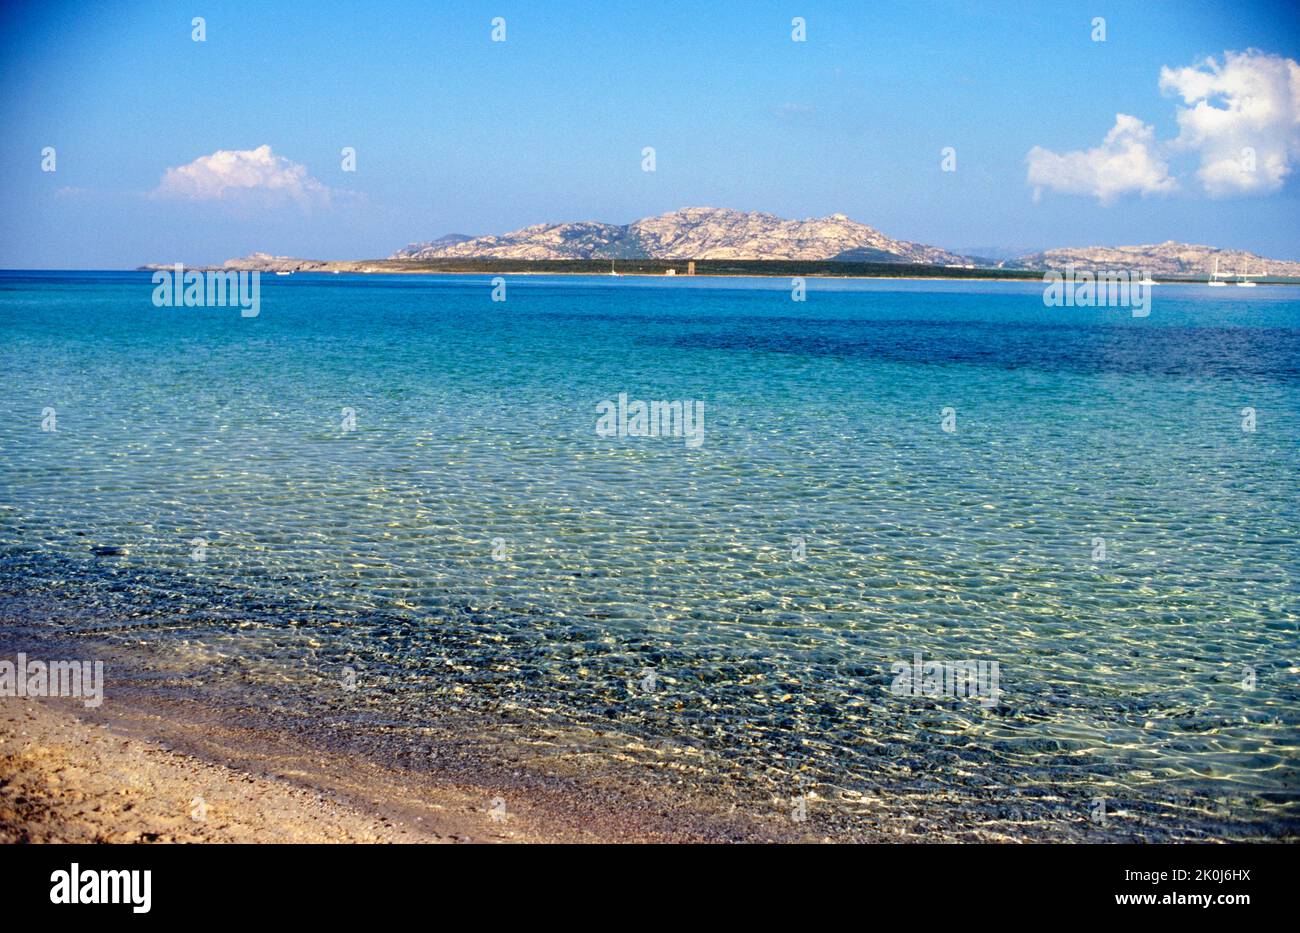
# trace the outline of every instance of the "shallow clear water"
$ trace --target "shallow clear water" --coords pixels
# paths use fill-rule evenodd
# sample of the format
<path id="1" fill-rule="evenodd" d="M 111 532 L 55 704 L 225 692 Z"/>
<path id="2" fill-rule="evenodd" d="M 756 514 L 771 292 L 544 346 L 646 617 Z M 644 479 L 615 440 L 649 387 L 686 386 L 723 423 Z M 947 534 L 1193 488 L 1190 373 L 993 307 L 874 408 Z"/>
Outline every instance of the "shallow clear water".
<path id="1" fill-rule="evenodd" d="M 508 301 L 492 302 L 488 276 L 265 276 L 258 318 L 221 308 L 155 309 L 148 274 L 0 274 L 0 365 L 5 373 L 7 416 L 0 421 L 0 584 L 6 594 L 97 607 L 123 632 L 214 659 L 240 657 L 242 676 L 296 682 L 297 666 L 275 666 L 291 644 L 315 660 L 312 676 L 334 678 L 344 664 L 385 685 L 386 716 L 413 725 L 440 705 L 525 709 L 544 719 L 595 723 L 708 750 L 748 773 L 803 774 L 853 795 L 910 788 L 932 799 L 968 799 L 1013 787 L 1047 818 L 1106 795 L 1116 810 L 1175 799 L 1214 804 L 1210 835 L 1293 834 L 1297 810 L 1297 593 L 1300 292 L 1158 286 L 1149 318 L 1120 309 L 1045 309 L 1040 284 L 810 280 L 807 302 L 791 302 L 787 281 L 508 276 Z M 703 400 L 704 440 L 598 437 L 596 404 L 624 392 L 634 399 Z M 1001 702 L 893 695 L 892 663 L 927 659 L 999 661 Z M 58 431 L 42 431 L 43 409 L 55 408 Z M 1242 430 L 1245 407 L 1256 410 L 1255 431 Z M 941 427 L 946 407 L 955 410 L 956 432 Z"/>

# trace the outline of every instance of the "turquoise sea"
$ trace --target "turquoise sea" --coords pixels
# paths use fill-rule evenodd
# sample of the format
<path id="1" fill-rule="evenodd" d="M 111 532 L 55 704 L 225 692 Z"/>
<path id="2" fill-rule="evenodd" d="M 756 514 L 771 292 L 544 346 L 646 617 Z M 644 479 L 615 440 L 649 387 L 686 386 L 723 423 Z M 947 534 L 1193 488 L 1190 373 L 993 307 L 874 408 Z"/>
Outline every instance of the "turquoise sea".
<path id="1" fill-rule="evenodd" d="M 0 591 L 10 629 L 92 640 L 108 657 L 106 704 L 112 701 L 114 643 L 170 659 L 166 687 L 240 698 L 338 730 L 383 723 L 375 754 L 396 756 L 454 720 L 465 742 L 511 735 L 539 755 L 572 756 L 587 770 L 662 783 L 671 757 L 674 779 L 761 805 L 815 789 L 819 817 L 841 827 L 900 825 L 930 836 L 984 830 L 1002 838 L 1294 838 L 1300 813 L 1299 586 L 1300 290 L 1158 285 L 1148 318 L 1120 309 L 1044 308 L 1041 283 L 809 280 L 806 302 L 791 301 L 789 280 L 506 276 L 506 301 L 493 301 L 490 276 L 262 276 L 260 315 L 245 319 L 236 308 L 154 308 L 148 273 L 1 273 L 0 352 L 7 415 L 0 422 Z M 704 439 L 598 436 L 598 404 L 619 398 L 703 401 Z M 999 700 L 897 695 L 891 666 L 924 661 L 998 661 Z M 591 735 L 620 736 L 620 745 L 592 746 Z"/>

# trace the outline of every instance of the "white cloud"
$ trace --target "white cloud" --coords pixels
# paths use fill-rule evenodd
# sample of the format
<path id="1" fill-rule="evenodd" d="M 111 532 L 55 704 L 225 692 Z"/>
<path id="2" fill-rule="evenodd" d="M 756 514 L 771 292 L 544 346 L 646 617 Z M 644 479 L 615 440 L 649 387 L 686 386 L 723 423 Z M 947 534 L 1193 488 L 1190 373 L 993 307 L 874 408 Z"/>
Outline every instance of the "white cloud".
<path id="1" fill-rule="evenodd" d="M 292 201 L 301 206 L 329 205 L 331 190 L 310 176 L 305 166 L 274 154 L 269 144 L 250 150 L 220 150 L 183 166 L 167 169 L 154 195 L 162 197 L 172 197 L 193 200 L 246 200 L 252 198 L 269 203 Z"/>
<path id="2" fill-rule="evenodd" d="M 1145 195 L 1166 193 L 1176 189 L 1177 185 L 1160 153 L 1161 146 L 1155 139 L 1154 128 L 1129 115 L 1117 114 L 1115 123 L 1100 146 L 1087 150 L 1058 153 L 1036 146 L 1028 153 L 1028 183 L 1033 186 L 1036 200 L 1044 189 L 1096 197 L 1103 203 L 1110 203 L 1122 195 L 1135 192 Z"/>
<path id="3" fill-rule="evenodd" d="M 1161 68 L 1159 86 L 1162 92 L 1183 98 L 1176 115 L 1180 133 L 1174 140 L 1156 141 L 1154 128 L 1122 113 L 1100 147 L 1060 154 L 1036 146 L 1028 153 L 1028 183 L 1033 186 L 1036 200 L 1044 190 L 1095 196 L 1105 204 L 1126 193 L 1165 193 L 1176 189 L 1179 181 L 1168 173 L 1168 157 L 1184 153 L 1198 154 L 1201 162 L 1196 177 L 1209 197 L 1268 194 L 1280 190 L 1300 154 L 1300 65 L 1296 61 L 1251 49 L 1244 52 L 1225 52 L 1222 63 L 1212 57 L 1186 68 Z"/>
<path id="4" fill-rule="evenodd" d="M 1178 95 L 1187 106 L 1179 108 L 1177 116 L 1180 132 L 1172 147 L 1198 152 L 1201 162 L 1197 177 L 1210 197 L 1271 193 L 1280 190 L 1295 161 L 1300 158 L 1300 65 L 1296 61 L 1250 49 L 1242 53 L 1226 52 L 1222 64 L 1211 57 L 1196 65 L 1179 69 L 1161 68 L 1160 90 Z"/>

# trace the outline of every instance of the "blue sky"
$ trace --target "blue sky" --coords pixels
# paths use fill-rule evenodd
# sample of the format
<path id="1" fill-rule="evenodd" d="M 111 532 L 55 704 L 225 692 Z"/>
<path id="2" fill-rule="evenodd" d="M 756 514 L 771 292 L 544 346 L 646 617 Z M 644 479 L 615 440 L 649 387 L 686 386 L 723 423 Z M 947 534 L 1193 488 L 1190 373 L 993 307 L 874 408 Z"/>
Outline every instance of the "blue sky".
<path id="1" fill-rule="evenodd" d="M 800 218 L 842 212 L 894 236 L 952 248 L 1087 245 L 1187 240 L 1300 260 L 1300 146 L 1284 118 L 1261 130 L 1277 179 L 1253 175 L 1249 190 L 1217 189 L 1197 175 L 1218 146 L 1237 146 L 1240 134 L 1186 146 L 1176 89 L 1162 88 L 1161 69 L 1192 69 L 1209 56 L 1258 49 L 1261 63 L 1300 59 L 1300 15 L 1292 3 L 959 2 L 781 3 L 314 3 L 300 8 L 277 2 L 11 4 L 0 13 L 0 204 L 0 267 L 121 268 L 152 261 L 212 262 L 257 250 L 317 258 L 381 257 L 410 242 L 449 233 L 498 233 L 536 222 L 591 219 L 622 223 L 683 206 L 723 206 Z M 167 172 L 224 151 L 254 151 L 266 145 L 274 177 L 305 172 L 304 191 L 224 191 Z M 1130 135 L 1153 159 L 1111 195 L 1088 193 L 1096 152 L 1122 112 L 1142 127 Z M 1041 162 L 1047 186 L 1029 184 L 1027 157 L 1038 146 Z M 206 18 L 206 42 L 192 42 L 192 16 Z M 491 42 L 491 19 L 506 19 L 506 42 Z M 956 172 L 941 172 L 941 149 L 956 149 Z M 356 172 L 341 170 L 341 148 L 356 148 Z M 790 41 L 794 16 L 807 22 L 807 42 Z M 656 172 L 641 171 L 644 146 L 656 149 Z M 55 147 L 56 172 L 41 171 L 45 146 Z M 1093 18 L 1106 20 L 1106 42 L 1092 41 Z M 1296 107 L 1296 92 L 1267 106 Z"/>

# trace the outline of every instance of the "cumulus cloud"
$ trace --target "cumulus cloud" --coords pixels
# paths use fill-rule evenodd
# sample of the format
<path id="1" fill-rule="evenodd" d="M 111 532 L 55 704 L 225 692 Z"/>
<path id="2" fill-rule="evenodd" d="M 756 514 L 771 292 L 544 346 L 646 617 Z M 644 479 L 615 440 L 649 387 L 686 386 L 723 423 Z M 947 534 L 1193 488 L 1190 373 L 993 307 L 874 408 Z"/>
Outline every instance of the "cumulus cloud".
<path id="1" fill-rule="evenodd" d="M 1175 149 L 1196 151 L 1201 158 L 1197 178 L 1210 197 L 1271 193 L 1280 190 L 1295 161 L 1300 158 L 1300 65 L 1296 61 L 1250 49 L 1243 53 L 1226 52 L 1222 63 L 1211 57 L 1191 67 L 1161 70 L 1160 87 L 1163 92 L 1178 95 L 1186 106 L 1180 107 L 1177 116 L 1180 132 L 1172 144 Z"/>
<path id="2" fill-rule="evenodd" d="M 167 169 L 158 187 L 154 192 L 155 196 L 199 201 L 255 199 L 269 203 L 287 201 L 306 207 L 314 205 L 329 205 L 331 190 L 310 176 L 305 166 L 275 154 L 268 144 L 251 150 L 221 150 L 199 158 L 186 165 Z"/>
<path id="3" fill-rule="evenodd" d="M 1182 97 L 1176 116 L 1180 131 L 1175 140 L 1157 141 L 1153 127 L 1122 113 L 1099 147 L 1059 153 L 1037 146 L 1029 151 L 1027 182 L 1033 187 L 1036 200 L 1044 190 L 1092 196 L 1107 204 L 1130 192 L 1145 195 L 1171 192 L 1179 187 L 1178 180 L 1169 173 L 1168 159 L 1187 153 L 1199 155 L 1200 165 L 1195 178 L 1209 197 L 1268 194 L 1279 190 L 1300 155 L 1300 65 L 1296 61 L 1251 49 L 1244 52 L 1226 52 L 1221 63 L 1212 57 L 1186 68 L 1161 68 L 1159 86 L 1163 93 Z"/>
<path id="4" fill-rule="evenodd" d="M 1177 181 L 1170 175 L 1167 163 L 1160 154 L 1161 146 L 1156 140 L 1154 128 L 1129 115 L 1117 114 L 1115 124 L 1097 148 L 1060 154 L 1036 145 L 1028 154 L 1028 183 L 1033 186 L 1036 200 L 1045 189 L 1097 197 L 1102 203 L 1110 203 L 1122 195 L 1135 192 L 1144 195 L 1168 193 L 1177 187 Z"/>

